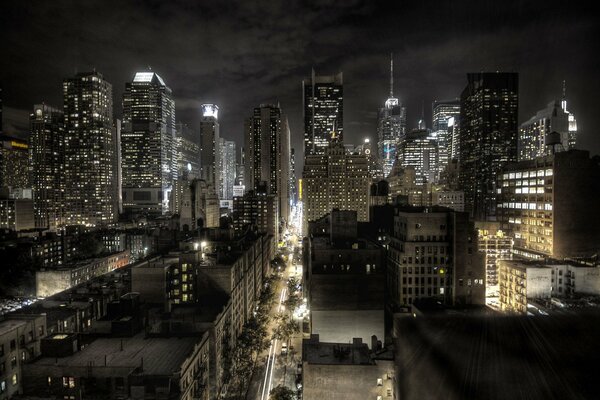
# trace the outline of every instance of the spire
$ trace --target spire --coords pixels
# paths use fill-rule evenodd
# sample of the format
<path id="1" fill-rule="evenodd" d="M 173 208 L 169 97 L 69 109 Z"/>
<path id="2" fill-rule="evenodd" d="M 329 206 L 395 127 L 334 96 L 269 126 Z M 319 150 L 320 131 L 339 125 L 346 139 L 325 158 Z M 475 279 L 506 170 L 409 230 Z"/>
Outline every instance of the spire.
<path id="1" fill-rule="evenodd" d="M 393 53 L 390 53 L 390 98 L 393 98 Z"/>

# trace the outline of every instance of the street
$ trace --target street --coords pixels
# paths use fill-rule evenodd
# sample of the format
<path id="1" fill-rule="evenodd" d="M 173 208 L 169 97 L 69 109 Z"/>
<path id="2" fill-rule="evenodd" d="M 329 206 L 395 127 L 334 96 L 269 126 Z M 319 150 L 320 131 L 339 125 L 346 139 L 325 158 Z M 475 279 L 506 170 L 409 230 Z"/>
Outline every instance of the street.
<path id="1" fill-rule="evenodd" d="M 302 331 L 292 337 L 287 345 L 287 352 L 282 353 L 282 345 L 281 341 L 276 339 L 272 340 L 269 349 L 264 355 L 264 362 L 259 372 L 254 375 L 249 392 L 249 399 L 268 400 L 270 391 L 279 385 L 284 385 L 296 392 L 296 383 L 297 365 L 301 363 Z M 281 274 L 281 278 L 277 280 L 275 291 L 276 300 L 270 314 L 272 317 L 285 310 L 284 303 L 288 295 L 287 290 L 287 282 L 291 277 L 295 277 L 300 281 L 302 277 L 301 268 L 300 264 L 298 269 L 294 267 L 294 253 L 293 248 L 298 245 L 297 235 L 292 234 L 290 240 L 292 244 L 290 254 L 286 262 L 285 267 Z M 276 324 L 272 318 L 267 329 L 271 335 Z M 300 327 L 301 322 L 295 318 Z"/>

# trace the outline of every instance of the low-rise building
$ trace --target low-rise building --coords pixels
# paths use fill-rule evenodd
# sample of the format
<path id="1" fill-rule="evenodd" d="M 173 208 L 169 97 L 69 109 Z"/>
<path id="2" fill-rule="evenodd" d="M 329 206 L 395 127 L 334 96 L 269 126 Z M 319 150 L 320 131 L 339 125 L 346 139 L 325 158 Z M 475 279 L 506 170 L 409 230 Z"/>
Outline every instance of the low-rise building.
<path id="1" fill-rule="evenodd" d="M 302 346 L 302 381 L 303 398 L 307 400 L 335 400 L 392 399 L 397 398 L 394 361 L 392 357 L 377 356 L 377 350 L 371 349 L 359 339 L 355 339 L 348 343 L 328 343 L 320 341 L 319 335 L 311 335 L 311 339 L 304 339 Z"/>
<path id="2" fill-rule="evenodd" d="M 552 269 L 542 265 L 534 264 L 527 264 L 517 260 L 499 260 L 500 306 L 503 311 L 526 314 L 529 301 L 536 299 L 548 299 L 551 297 L 552 279 Z"/>
<path id="3" fill-rule="evenodd" d="M 112 271 L 116 269 L 124 267 L 129 264 L 129 251 L 128 250 L 91 260 L 86 260 L 54 269 L 49 269 L 36 272 L 36 295 L 39 297 L 47 297 L 70 288 L 89 281 L 94 278 Z"/>

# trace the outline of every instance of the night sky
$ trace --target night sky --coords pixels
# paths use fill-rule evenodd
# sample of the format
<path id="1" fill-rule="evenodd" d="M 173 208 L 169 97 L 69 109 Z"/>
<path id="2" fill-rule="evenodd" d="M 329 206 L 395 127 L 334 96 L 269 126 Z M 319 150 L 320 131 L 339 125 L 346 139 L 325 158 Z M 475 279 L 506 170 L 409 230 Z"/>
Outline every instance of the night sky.
<path id="1" fill-rule="evenodd" d="M 243 120 L 260 103 L 279 102 L 291 122 L 292 144 L 300 153 L 303 133 L 301 79 L 308 76 L 313 65 L 319 74 L 344 72 L 346 142 L 357 143 L 365 137 L 375 138 L 376 112 L 388 96 L 389 52 L 395 54 L 395 94 L 408 108 L 408 128 L 415 127 L 424 103 L 426 119 L 430 119 L 432 101 L 458 97 L 465 85 L 467 72 L 488 71 L 515 71 L 520 73 L 520 123 L 561 94 L 561 81 L 566 78 L 569 109 L 577 116 L 580 134 L 578 146 L 600 154 L 600 130 L 596 124 L 600 97 L 598 42 L 600 34 L 598 13 L 582 2 L 436 1 L 274 1 L 53 1 L 2 0 L 0 4 L 1 59 L 0 72 L 4 104 L 4 131 L 27 135 L 27 118 L 33 104 L 43 102 L 62 107 L 62 78 L 95 68 L 114 86 L 115 117 L 120 117 L 122 93 L 126 83 L 136 71 L 151 66 L 172 89 L 176 100 L 177 120 L 194 125 L 198 124 L 201 102 L 215 102 L 220 106 L 221 136 L 241 144 L 243 139 Z"/>

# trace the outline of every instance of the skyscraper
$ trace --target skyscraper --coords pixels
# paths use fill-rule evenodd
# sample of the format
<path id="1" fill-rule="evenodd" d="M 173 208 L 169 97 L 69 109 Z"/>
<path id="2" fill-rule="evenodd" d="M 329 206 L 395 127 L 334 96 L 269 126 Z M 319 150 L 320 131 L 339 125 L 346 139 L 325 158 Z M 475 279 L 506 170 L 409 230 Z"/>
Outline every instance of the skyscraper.
<path id="1" fill-rule="evenodd" d="M 200 123 L 200 141 L 201 163 L 201 179 L 205 180 L 211 186 L 218 189 L 220 180 L 220 159 L 219 161 L 220 153 L 219 148 L 220 140 L 218 116 L 218 106 L 214 104 L 202 104 L 202 115 Z"/>
<path id="2" fill-rule="evenodd" d="M 10 136 L 2 135 L 0 138 L 0 187 L 5 186 L 14 189 L 23 189 L 30 188 L 29 144 L 25 140 Z"/>
<path id="3" fill-rule="evenodd" d="M 414 130 L 407 135 L 405 140 L 400 145 L 398 151 L 398 162 L 402 168 L 414 168 L 416 175 L 415 183 L 418 185 L 435 182 L 437 179 L 439 168 L 438 145 L 436 140 L 430 136 L 427 130 Z"/>
<path id="4" fill-rule="evenodd" d="M 290 140 L 290 132 L 286 115 L 282 113 L 279 106 L 264 104 L 254 109 L 253 116 L 247 119 L 245 125 L 245 174 L 244 172 L 246 190 L 256 190 L 261 184 L 266 183 L 268 194 L 276 195 L 278 199 L 279 215 L 281 219 L 287 222 L 289 217 Z"/>
<path id="5" fill-rule="evenodd" d="M 235 183 L 236 171 L 236 147 L 234 141 L 230 141 L 220 138 L 221 164 L 221 184 L 220 189 L 221 191 L 220 198 L 226 200 L 233 200 L 233 187 Z"/>
<path id="6" fill-rule="evenodd" d="M 176 126 L 176 154 L 178 166 L 178 177 L 189 180 L 200 177 L 200 138 L 197 132 L 191 128 L 187 124 L 179 123 Z"/>
<path id="7" fill-rule="evenodd" d="M 460 100 L 454 100 L 452 101 L 434 101 L 432 108 L 432 135 L 437 139 L 439 154 L 439 167 L 440 171 L 444 169 L 448 163 L 452 153 L 452 132 L 449 128 L 449 121 L 452 117 L 452 125 L 454 120 L 460 116 Z"/>
<path id="8" fill-rule="evenodd" d="M 113 223 L 117 218 L 118 196 L 118 182 L 114 168 L 114 161 L 116 154 L 116 142 L 113 121 L 112 85 L 106 81 L 102 75 L 95 72 L 81 73 L 72 78 L 65 79 L 63 85 L 65 133 L 64 145 L 65 157 L 64 169 L 65 181 L 65 211 L 66 223 L 70 225 L 80 224 L 91 226 Z"/>
<path id="9" fill-rule="evenodd" d="M 461 186 L 465 193 L 465 207 L 476 220 L 484 220 L 495 214 L 496 176 L 504 164 L 517 160 L 518 104 L 518 73 L 467 73 L 468 83 L 461 96 L 459 147 L 460 177 Z"/>
<path id="10" fill-rule="evenodd" d="M 343 76 L 341 72 L 335 75 L 320 76 L 316 75 L 313 68 L 311 78 L 303 80 L 303 94 L 304 144 L 304 156 L 312 155 L 325 154 L 326 150 L 331 139 L 331 132 L 335 131 L 340 139 L 343 140 Z"/>
<path id="11" fill-rule="evenodd" d="M 519 161 L 534 159 L 551 153 L 553 149 L 547 145 L 547 137 L 551 132 L 556 132 L 560 137 L 561 150 L 569 150 L 569 114 L 564 111 L 558 101 L 553 101 L 545 108 L 539 111 L 532 117 L 521 125 L 519 131 L 518 149 L 519 153 Z"/>
<path id="12" fill-rule="evenodd" d="M 562 110 L 568 115 L 568 149 L 572 149 L 575 148 L 577 140 L 577 123 L 574 114 L 567 110 L 566 89 L 566 83 L 563 79 L 563 89 L 561 105 Z"/>
<path id="13" fill-rule="evenodd" d="M 406 135 L 406 110 L 393 95 L 393 56 L 390 60 L 390 93 L 384 107 L 379 110 L 378 119 L 378 155 L 382 165 L 384 178 L 389 175 L 397 158 L 397 147 Z"/>
<path id="14" fill-rule="evenodd" d="M 54 230 L 64 224 L 63 208 L 64 198 L 64 171 L 63 112 L 50 106 L 42 104 L 33 106 L 33 112 L 30 117 L 30 154 L 35 215 L 35 223 L 37 228 L 47 228 Z"/>
<path id="15" fill-rule="evenodd" d="M 123 98 L 123 127 L 121 137 L 124 212 L 160 215 L 169 211 L 169 194 L 172 190 L 173 182 L 177 177 L 177 168 L 175 133 L 175 105 L 171 90 L 157 73 L 149 71 L 136 73 L 132 82 L 127 82 Z"/>

